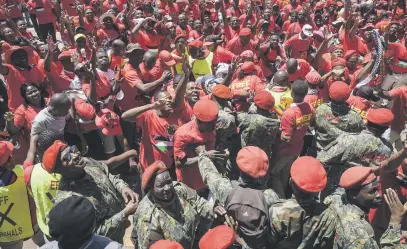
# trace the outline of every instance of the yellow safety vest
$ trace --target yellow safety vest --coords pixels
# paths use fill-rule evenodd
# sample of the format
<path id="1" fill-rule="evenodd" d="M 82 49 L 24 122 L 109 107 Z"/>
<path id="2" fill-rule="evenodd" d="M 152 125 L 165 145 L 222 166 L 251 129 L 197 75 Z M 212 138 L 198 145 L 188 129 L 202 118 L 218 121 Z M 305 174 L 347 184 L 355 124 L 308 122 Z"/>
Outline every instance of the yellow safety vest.
<path id="1" fill-rule="evenodd" d="M 208 56 L 204 59 L 193 59 L 190 55 L 189 58 L 189 64 L 191 65 L 193 64 L 192 72 L 195 78 L 196 79 L 202 76 L 207 75 L 212 75 L 212 64 L 214 55 L 211 51 Z"/>
<path id="2" fill-rule="evenodd" d="M 24 171 L 23 166 L 17 164 L 13 170 L 17 177 L 16 181 L 10 185 L 0 187 L 0 242 L 8 242 L 15 241 L 31 237 L 34 233 L 31 218 L 27 190 L 24 178 Z"/>
<path id="3" fill-rule="evenodd" d="M 275 108 L 276 113 L 278 116 L 282 116 L 283 112 L 290 107 L 290 106 L 293 102 L 293 99 L 291 95 L 291 90 L 289 89 L 283 92 L 274 92 L 268 89 L 267 89 L 272 95 L 274 97 L 275 101 L 274 110 Z"/>
<path id="4" fill-rule="evenodd" d="M 48 224 L 49 220 L 49 213 L 54 205 L 54 199 L 55 199 L 61 178 L 61 174 L 50 174 L 44 170 L 41 164 L 36 164 L 33 168 L 30 179 L 31 186 L 33 198 L 35 202 L 36 206 L 37 221 L 38 225 L 42 232 L 50 237 Z"/>

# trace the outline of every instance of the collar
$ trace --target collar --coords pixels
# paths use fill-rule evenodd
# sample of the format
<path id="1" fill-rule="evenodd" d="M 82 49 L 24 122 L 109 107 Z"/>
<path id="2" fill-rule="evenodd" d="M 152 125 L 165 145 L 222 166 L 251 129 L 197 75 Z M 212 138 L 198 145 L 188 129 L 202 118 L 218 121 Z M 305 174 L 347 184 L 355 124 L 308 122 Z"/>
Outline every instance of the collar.
<path id="1" fill-rule="evenodd" d="M 277 92 L 285 92 L 288 88 L 289 87 L 277 86 L 273 86 L 270 90 L 270 91 Z"/>
<path id="2" fill-rule="evenodd" d="M 294 103 L 290 104 L 290 107 L 293 107 L 298 106 L 306 102 L 301 102 L 299 103 Z"/>
<path id="3" fill-rule="evenodd" d="M 351 212 L 352 212 L 358 216 L 362 219 L 367 219 L 367 215 L 362 209 L 357 206 L 353 204 L 348 204 L 348 206 Z"/>
<path id="4" fill-rule="evenodd" d="M 28 65 L 28 68 L 23 68 L 16 65 L 13 66 L 18 69 L 20 71 L 30 71 L 33 67 L 35 65 Z"/>

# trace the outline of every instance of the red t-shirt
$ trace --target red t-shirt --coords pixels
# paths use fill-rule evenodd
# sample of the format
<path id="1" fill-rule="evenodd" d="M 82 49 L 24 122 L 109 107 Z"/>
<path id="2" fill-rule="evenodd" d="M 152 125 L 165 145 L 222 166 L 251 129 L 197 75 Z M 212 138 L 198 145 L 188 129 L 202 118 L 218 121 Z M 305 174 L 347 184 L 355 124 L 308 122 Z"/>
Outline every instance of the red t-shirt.
<path id="1" fill-rule="evenodd" d="M 297 59 L 298 63 L 298 69 L 294 74 L 290 74 L 289 77 L 289 82 L 291 82 L 291 83 L 296 80 L 305 80 L 305 76 L 312 70 L 312 68 L 308 62 L 302 59 Z M 287 65 L 285 64 L 279 69 L 283 70 L 287 70 Z"/>
<path id="2" fill-rule="evenodd" d="M 214 149 L 215 143 L 216 131 L 209 133 L 202 133 L 199 131 L 195 120 L 193 120 L 179 127 L 174 136 L 174 157 L 176 158 L 183 159 L 187 157 L 195 157 L 196 155 L 194 150 L 197 145 L 205 145 L 207 151 Z M 176 169 L 177 176 L 177 180 L 182 182 L 193 189 L 202 189 L 207 187 L 203 182 L 199 169 L 198 165 L 194 165 L 180 169 Z"/>
<path id="3" fill-rule="evenodd" d="M 46 72 L 47 77 L 49 78 L 53 93 L 62 93 L 62 92 L 70 89 L 70 84 L 73 79 L 74 79 L 75 75 L 73 72 L 68 72 L 64 70 L 62 73 L 58 74 L 57 73 L 53 71 L 49 72 Z"/>
<path id="4" fill-rule="evenodd" d="M 198 39 L 204 35 L 198 33 L 196 30 L 192 30 L 189 34 L 189 37 L 194 39 L 194 40 Z"/>
<path id="5" fill-rule="evenodd" d="M 37 114 L 43 109 L 41 108 L 34 107 L 30 105 L 29 104 L 26 108 L 22 103 L 16 110 L 14 114 L 14 124 L 17 126 L 25 128 L 30 133 L 32 125 L 32 122 Z"/>
<path id="6" fill-rule="evenodd" d="M 232 60 L 235 55 L 233 53 L 221 46 L 218 46 L 215 51 L 214 54 L 215 58 L 216 57 L 220 63 L 231 63 Z"/>
<path id="7" fill-rule="evenodd" d="M 291 136 L 291 142 L 281 142 L 278 147 L 278 156 L 286 156 L 288 155 L 297 156 L 301 153 L 304 141 L 303 140 L 307 130 L 314 116 L 311 106 L 307 103 L 304 102 L 299 104 L 292 104 L 288 109 L 283 112 L 281 119 L 281 130 L 283 135 L 287 136 Z"/>
<path id="8" fill-rule="evenodd" d="M 78 16 L 78 14 L 74 3 L 76 2 L 73 0 L 63 0 L 65 1 L 61 1 L 62 6 L 69 16 Z M 78 0 L 79 4 L 85 4 L 85 1 L 83 0 Z"/>
<path id="9" fill-rule="evenodd" d="M 361 115 L 364 120 L 366 120 L 366 117 L 367 113 L 372 106 L 372 103 L 368 100 L 358 96 L 352 95 L 348 98 L 347 102 L 350 107 Z"/>
<path id="10" fill-rule="evenodd" d="M 226 39 L 227 42 L 231 40 L 236 37 L 238 37 L 239 31 L 240 33 L 240 28 L 236 30 L 232 29 L 231 26 L 228 26 L 224 28 L 224 31 Z"/>
<path id="11" fill-rule="evenodd" d="M 308 37 L 307 39 L 301 39 L 300 34 L 298 34 L 293 36 L 285 42 L 285 47 L 290 49 L 291 51 L 291 57 L 293 58 L 300 59 L 306 59 L 307 57 L 309 48 L 312 46 L 313 41 L 312 37 Z"/>
<path id="12" fill-rule="evenodd" d="M 118 0 L 114 0 L 114 3 L 118 6 L 118 10 L 119 12 L 123 11 L 124 4 L 128 1 Z M 108 0 L 106 0 L 103 2 L 103 6 L 104 12 L 107 12 L 110 8 L 110 4 Z"/>
<path id="13" fill-rule="evenodd" d="M 113 28 L 111 29 L 101 28 L 97 31 L 97 35 L 100 41 L 108 40 L 112 40 L 120 37 L 120 33 L 119 33 L 114 29 Z M 117 25 L 120 31 L 122 31 L 124 29 L 124 25 L 118 24 Z"/>
<path id="14" fill-rule="evenodd" d="M 269 44 L 265 44 L 260 47 L 261 53 L 265 54 L 265 58 L 266 57 L 268 61 L 273 62 L 277 60 L 277 57 L 279 57 L 283 60 L 286 60 L 287 57 L 286 56 L 285 51 L 281 46 L 277 49 L 273 49 L 269 48 Z M 269 77 L 273 74 L 269 67 L 265 64 L 263 60 L 260 60 L 259 64 L 262 70 L 265 77 Z"/>
<path id="15" fill-rule="evenodd" d="M 6 6 L 9 10 L 10 17 L 13 18 L 22 18 L 22 13 L 19 9 L 19 5 L 20 5 L 22 1 L 16 0 L 2 0 L 0 2 L 2 6 L 6 5 Z M 0 20 L 4 20 L 2 19 L 0 19 Z M 5 17 L 4 19 L 6 19 Z"/>
<path id="16" fill-rule="evenodd" d="M 226 49 L 233 53 L 234 55 L 238 56 L 243 52 L 247 50 L 255 51 L 256 47 L 256 44 L 254 40 L 250 40 L 249 43 L 244 46 L 243 47 L 240 41 L 240 37 L 236 37 L 232 39 L 227 43 Z"/>
<path id="17" fill-rule="evenodd" d="M 407 51 L 405 45 L 400 43 L 389 43 L 385 54 L 385 58 L 390 59 L 388 58 L 393 58 L 393 60 L 391 60 L 390 66 L 394 72 L 394 73 L 399 74 L 406 74 L 407 72 Z"/>
<path id="18" fill-rule="evenodd" d="M 149 48 L 152 49 L 157 49 L 159 46 L 161 41 L 164 37 L 163 36 L 158 34 L 157 31 L 147 32 L 143 30 L 140 30 L 136 38 L 136 42 L 140 44 L 143 49 L 148 50 Z"/>
<path id="19" fill-rule="evenodd" d="M 98 72 L 98 77 L 100 78 L 96 80 L 96 91 L 97 99 L 99 100 L 103 100 L 107 98 L 109 96 L 111 88 L 111 85 L 108 78 L 102 73 L 100 72 Z M 90 82 L 88 81 L 82 81 L 82 89 L 87 97 L 89 98 L 90 94 Z"/>
<path id="20" fill-rule="evenodd" d="M 92 22 L 89 22 L 87 18 L 85 16 L 83 19 L 85 31 L 90 34 L 92 33 L 95 26 L 98 21 L 98 18 L 96 17 L 94 17 Z"/>
<path id="21" fill-rule="evenodd" d="M 20 86 L 25 83 L 25 81 L 23 77 L 15 67 L 11 65 L 6 65 L 9 69 L 9 71 L 7 75 L 3 75 L 7 83 L 7 84 L 8 106 L 10 111 L 13 112 L 23 103 L 23 99 L 20 94 Z"/>
<path id="22" fill-rule="evenodd" d="M 191 30 L 192 32 L 192 29 L 188 24 L 185 30 L 183 29 L 179 26 L 176 27 L 176 34 L 177 36 L 181 35 L 185 36 L 185 40 L 188 40 L 190 36 L 189 37 Z"/>
<path id="23" fill-rule="evenodd" d="M 137 84 L 143 84 L 141 78 L 140 72 L 132 67 L 131 64 L 126 64 L 122 70 L 122 75 L 123 73 L 124 81 L 120 84 L 121 88 L 124 93 L 124 96 L 122 100 L 117 100 L 116 103 L 120 110 L 125 111 L 135 107 L 137 107 L 145 104 L 139 96 L 139 92 L 135 86 Z"/>
<path id="24" fill-rule="evenodd" d="M 163 118 L 157 115 L 157 110 L 150 110 L 137 117 L 137 125 L 142 129 L 142 138 L 140 146 L 140 163 L 144 169 L 156 161 L 163 161 L 167 167 L 171 167 L 174 162 L 174 153 L 173 149 L 174 145 L 174 135 L 179 126 L 183 125 L 185 120 L 190 120 L 190 118 L 186 119 L 187 115 L 184 108 L 180 108 L 179 110 L 175 110 L 168 118 Z"/>
<path id="25" fill-rule="evenodd" d="M 310 93 L 304 98 L 304 102 L 308 103 L 311 107 L 313 111 L 320 106 L 320 105 L 329 101 L 329 92 L 327 84 L 325 84 L 323 88 L 318 88 L 317 90 L 319 91 L 316 93 Z"/>
<path id="26" fill-rule="evenodd" d="M 232 81 L 230 88 L 233 94 L 233 97 L 237 99 L 235 102 L 234 102 L 237 111 L 247 111 L 249 107 L 249 103 L 247 101 L 240 99 L 237 98 L 239 98 L 244 96 L 243 92 L 247 92 L 251 91 L 258 92 L 262 90 L 264 90 L 264 83 L 260 78 L 255 75 L 249 75 L 240 79 L 238 78 Z"/>
<path id="27" fill-rule="evenodd" d="M 397 131 L 402 132 L 400 131 L 404 130 L 407 114 L 407 86 L 402 86 L 402 87 L 394 89 L 389 92 L 390 95 L 394 101 L 392 108 L 392 111 L 394 115 L 394 118 L 391 124 L 391 129 Z"/>
<path id="28" fill-rule="evenodd" d="M 31 8 L 35 13 L 37 17 L 39 25 L 40 24 L 45 24 L 52 23 L 56 21 L 56 19 L 52 11 L 53 7 L 53 6 L 49 0 L 29 0 L 27 4 L 27 8 L 30 10 Z"/>

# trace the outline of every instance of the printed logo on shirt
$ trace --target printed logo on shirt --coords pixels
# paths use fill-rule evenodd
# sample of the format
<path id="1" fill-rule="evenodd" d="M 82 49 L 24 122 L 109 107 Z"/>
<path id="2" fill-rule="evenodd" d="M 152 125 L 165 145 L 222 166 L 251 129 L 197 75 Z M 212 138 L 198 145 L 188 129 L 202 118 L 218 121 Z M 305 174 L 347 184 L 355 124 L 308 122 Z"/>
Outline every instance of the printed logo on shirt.
<path id="1" fill-rule="evenodd" d="M 248 88 L 250 85 L 250 80 L 244 80 L 246 81 L 238 82 L 237 82 L 231 85 L 230 87 L 232 90 L 235 89 L 239 89 Z"/>
<path id="2" fill-rule="evenodd" d="M 300 128 L 306 125 L 309 125 L 311 120 L 313 116 L 312 114 L 306 114 L 308 115 L 304 115 L 301 117 L 296 119 L 296 122 L 297 128 Z"/>

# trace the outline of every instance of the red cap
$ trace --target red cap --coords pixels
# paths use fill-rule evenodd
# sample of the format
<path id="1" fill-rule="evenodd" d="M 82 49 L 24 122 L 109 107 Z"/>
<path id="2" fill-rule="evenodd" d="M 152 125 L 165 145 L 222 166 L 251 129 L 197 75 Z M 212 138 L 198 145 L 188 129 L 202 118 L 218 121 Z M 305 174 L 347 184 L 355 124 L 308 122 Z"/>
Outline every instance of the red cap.
<path id="1" fill-rule="evenodd" d="M 348 85 L 344 82 L 340 81 L 337 81 L 333 82 L 329 89 L 329 95 L 332 100 L 339 102 L 343 102 L 347 100 L 348 99 L 351 92 L 351 90 Z"/>
<path id="2" fill-rule="evenodd" d="M 253 58 L 255 56 L 253 51 L 249 50 L 247 50 L 243 51 L 240 55 L 240 58 Z"/>
<path id="3" fill-rule="evenodd" d="M 94 107 L 90 104 L 81 99 L 76 99 L 75 102 L 75 108 L 77 115 L 78 113 L 80 117 L 86 119 L 87 121 L 92 120 L 94 119 L 96 115 Z"/>
<path id="4" fill-rule="evenodd" d="M 253 72 L 255 68 L 255 64 L 254 63 L 250 61 L 247 61 L 243 63 L 241 67 L 241 69 L 243 72 L 248 73 Z"/>
<path id="5" fill-rule="evenodd" d="M 263 90 L 258 92 L 257 92 L 254 97 L 254 103 L 259 107 L 262 109 L 267 110 L 269 111 L 273 109 L 275 102 L 275 100 L 271 93 L 265 90 Z"/>
<path id="6" fill-rule="evenodd" d="M 356 166 L 346 170 L 342 175 L 340 179 L 339 186 L 345 189 L 355 189 L 360 188 L 369 183 L 373 182 L 376 178 L 372 170 L 372 168 L 368 167 L 360 166 Z"/>
<path id="7" fill-rule="evenodd" d="M 184 249 L 178 242 L 167 240 L 159 240 L 150 246 L 150 249 Z"/>
<path id="8" fill-rule="evenodd" d="M 9 142 L 5 141 L 0 141 L 0 166 L 3 166 L 7 161 L 11 155 L 14 148 L 13 144 Z"/>
<path id="9" fill-rule="evenodd" d="M 267 154 L 263 150 L 258 147 L 254 146 L 246 146 L 239 151 L 236 160 L 236 162 L 240 170 L 247 175 L 255 179 L 263 177 L 267 174 L 269 166 L 269 160 Z"/>
<path id="10" fill-rule="evenodd" d="M 49 173 L 53 173 L 54 171 L 55 164 L 59 155 L 67 146 L 68 145 L 59 140 L 56 140 L 45 152 L 43 156 L 42 167 Z"/>
<path id="11" fill-rule="evenodd" d="M 333 60 L 331 64 L 331 67 L 334 68 L 336 66 L 346 66 L 346 60 L 342 58 L 337 58 Z"/>
<path id="12" fill-rule="evenodd" d="M 143 189 L 146 189 L 150 181 L 153 177 L 155 175 L 168 169 L 162 161 L 156 161 L 145 170 L 143 174 L 142 179 L 141 185 Z"/>
<path id="13" fill-rule="evenodd" d="M 207 99 L 203 99 L 196 102 L 193 108 L 193 112 L 196 118 L 200 121 L 204 122 L 208 122 L 212 121 L 217 118 L 219 110 L 217 103 L 211 100 Z"/>
<path id="14" fill-rule="evenodd" d="M 102 129 L 102 133 L 108 136 L 113 136 L 120 135 L 122 134 L 122 130 L 120 126 L 120 119 L 118 115 L 114 112 L 110 110 L 105 108 L 100 111 L 97 115 L 95 119 L 95 123 L 98 128 Z"/>
<path id="15" fill-rule="evenodd" d="M 320 83 L 321 79 L 321 75 L 316 71 L 312 71 L 308 73 L 305 77 L 305 78 L 308 83 L 316 85 Z"/>
<path id="16" fill-rule="evenodd" d="M 189 48 L 193 47 L 196 48 L 202 48 L 203 46 L 203 45 L 202 41 L 198 40 L 193 40 L 195 41 L 190 42 L 188 45 Z"/>
<path id="17" fill-rule="evenodd" d="M 235 234 L 233 229 L 225 225 L 220 225 L 206 232 L 199 242 L 199 249 L 226 249 L 230 247 L 228 246 L 231 246 L 235 240 Z"/>
<path id="18" fill-rule="evenodd" d="M 368 121 L 377 125 L 383 126 L 387 126 L 386 127 L 390 125 L 394 118 L 394 115 L 391 110 L 385 108 L 381 108 L 375 109 L 371 108 L 367 113 L 366 118 Z"/>
<path id="19" fill-rule="evenodd" d="M 174 66 L 176 63 L 176 62 L 173 58 L 170 52 L 166 50 L 162 50 L 158 55 L 158 57 L 163 63 L 164 61 L 164 64 L 170 67 Z"/>
<path id="20" fill-rule="evenodd" d="M 358 52 L 355 50 L 348 50 L 345 54 L 344 58 L 346 59 L 344 60 L 347 60 L 351 57 L 355 55 L 358 55 Z"/>
<path id="21" fill-rule="evenodd" d="M 233 95 L 231 89 L 222 84 L 217 84 L 212 90 L 213 95 L 219 98 L 224 99 L 232 99 Z"/>
<path id="22" fill-rule="evenodd" d="M 291 177 L 296 186 L 302 190 L 309 193 L 317 193 L 324 189 L 327 183 L 327 175 L 325 170 L 320 162 L 314 158 L 309 156 L 304 156 L 296 159 L 293 163 L 290 171 Z"/>
<path id="23" fill-rule="evenodd" d="M 71 50 L 66 50 L 62 52 L 61 52 L 58 57 L 58 60 L 61 60 L 66 58 L 70 58 L 72 55 L 72 54 Z"/>
<path id="24" fill-rule="evenodd" d="M 239 32 L 239 36 L 251 36 L 251 30 L 248 28 L 242 28 Z"/>

